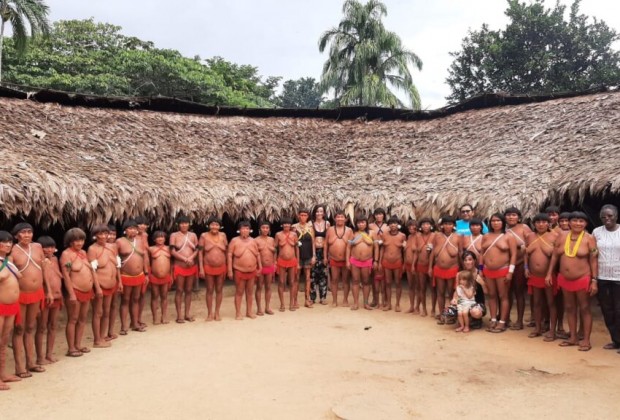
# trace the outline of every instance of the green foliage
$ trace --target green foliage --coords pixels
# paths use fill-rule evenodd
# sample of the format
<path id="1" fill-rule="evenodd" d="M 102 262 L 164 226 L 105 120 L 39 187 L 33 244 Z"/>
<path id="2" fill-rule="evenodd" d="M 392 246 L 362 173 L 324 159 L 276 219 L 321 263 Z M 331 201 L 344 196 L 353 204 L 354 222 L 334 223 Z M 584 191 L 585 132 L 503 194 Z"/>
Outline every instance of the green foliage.
<path id="1" fill-rule="evenodd" d="M 344 16 L 338 26 L 325 32 L 319 40 L 319 49 L 321 53 L 330 45 L 328 59 L 324 65 L 320 86 L 323 93 L 332 89 L 338 102 L 343 105 L 405 106 L 390 88 L 403 91 L 414 109 L 419 109 L 421 105 L 418 91 L 413 83 L 409 66 L 413 66 L 421 70 L 422 62 L 418 56 L 404 47 L 398 35 L 385 29 L 382 19 L 387 13 L 386 5 L 377 0 L 369 0 L 365 5 L 356 0 L 345 0 L 343 7 Z"/>
<path id="2" fill-rule="evenodd" d="M 301 78 L 297 80 L 288 80 L 284 82 L 282 93 L 278 96 L 277 101 L 278 106 L 285 108 L 308 108 L 313 109 L 319 107 L 323 101 L 323 96 L 319 88 L 319 85 L 314 78 L 309 77 L 307 78 Z"/>
<path id="3" fill-rule="evenodd" d="M 612 44 L 619 39 L 617 33 L 603 22 L 594 18 L 590 24 L 588 16 L 579 13 L 579 0 L 573 1 L 567 21 L 565 17 L 566 7 L 558 3 L 552 8 L 546 8 L 544 0 L 522 3 L 517 0 L 509 0 L 506 14 L 511 20 L 504 30 L 492 31 L 485 25 L 478 31 L 470 31 L 462 44 L 462 50 L 451 54 L 454 58 L 447 80 L 453 93 L 446 98 L 451 102 L 457 102 L 484 92 L 507 92 L 513 94 L 541 94 L 565 91 L 580 91 L 601 85 L 614 86 L 620 82 L 620 53 L 612 49 Z"/>
<path id="4" fill-rule="evenodd" d="M 26 49 L 27 43 L 29 36 L 34 37 L 40 35 L 47 35 L 49 32 L 49 24 L 47 18 L 49 11 L 48 7 L 43 0 L 0 0 L 0 82 L 2 79 L 2 63 L 4 32 L 7 22 L 11 25 L 13 33 L 13 40 L 16 52 L 21 55 Z"/>
<path id="5" fill-rule="evenodd" d="M 119 26 L 103 23 L 97 23 L 91 20 L 56 21 L 48 38 L 35 39 L 27 53 L 21 57 L 11 53 L 14 49 L 14 42 L 7 42 L 6 67 L 6 80 L 14 84 L 55 89 L 81 93 L 111 96 L 166 96 L 203 103 L 245 107 L 272 106 L 279 78 L 269 77 L 263 82 L 256 67 L 230 63 L 219 57 L 203 61 L 199 57 L 187 58 L 175 50 L 157 48 L 150 42 L 123 35 Z"/>

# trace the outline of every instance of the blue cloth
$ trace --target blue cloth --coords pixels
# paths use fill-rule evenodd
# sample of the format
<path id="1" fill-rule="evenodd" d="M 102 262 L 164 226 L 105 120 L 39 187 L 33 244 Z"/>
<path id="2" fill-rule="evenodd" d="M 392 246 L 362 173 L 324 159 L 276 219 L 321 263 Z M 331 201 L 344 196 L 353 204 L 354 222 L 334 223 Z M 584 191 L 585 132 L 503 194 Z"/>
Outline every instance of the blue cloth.
<path id="1" fill-rule="evenodd" d="M 471 232 L 469 228 L 469 221 L 459 219 L 459 220 L 456 221 L 456 226 L 457 232 L 459 235 L 470 236 Z M 488 228 L 484 222 L 483 221 L 482 232 L 484 234 L 488 233 Z"/>

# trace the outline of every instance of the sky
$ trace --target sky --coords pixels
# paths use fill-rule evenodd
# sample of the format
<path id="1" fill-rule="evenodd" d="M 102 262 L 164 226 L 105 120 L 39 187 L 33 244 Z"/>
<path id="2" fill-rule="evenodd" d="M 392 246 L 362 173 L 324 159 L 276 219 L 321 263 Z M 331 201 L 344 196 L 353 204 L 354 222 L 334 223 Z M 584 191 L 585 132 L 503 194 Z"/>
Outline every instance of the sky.
<path id="1" fill-rule="evenodd" d="M 319 80 L 326 55 L 318 52 L 318 39 L 324 31 L 338 24 L 341 17 L 342 0 L 175 0 L 47 0 L 53 20 L 93 18 L 97 21 L 110 23 L 123 27 L 123 34 L 154 42 L 157 47 L 175 49 L 189 57 L 199 56 L 203 58 L 219 56 L 238 64 L 249 64 L 257 67 L 262 76 L 281 76 L 284 80 L 311 77 Z M 399 35 L 407 48 L 416 53 L 423 61 L 422 72 L 414 71 L 413 78 L 420 93 L 423 109 L 434 109 L 445 105 L 445 97 L 451 92 L 445 81 L 451 61 L 450 52 L 458 51 L 469 29 L 476 30 L 485 22 L 493 29 L 504 28 L 507 22 L 504 12 L 506 0 L 383 0 L 388 10 L 385 26 Z M 610 26 L 620 32 L 620 0 L 582 0 L 581 12 L 604 20 Z M 547 0 L 547 4 L 550 8 L 556 0 Z M 559 0 L 564 4 L 570 4 L 573 0 Z"/>

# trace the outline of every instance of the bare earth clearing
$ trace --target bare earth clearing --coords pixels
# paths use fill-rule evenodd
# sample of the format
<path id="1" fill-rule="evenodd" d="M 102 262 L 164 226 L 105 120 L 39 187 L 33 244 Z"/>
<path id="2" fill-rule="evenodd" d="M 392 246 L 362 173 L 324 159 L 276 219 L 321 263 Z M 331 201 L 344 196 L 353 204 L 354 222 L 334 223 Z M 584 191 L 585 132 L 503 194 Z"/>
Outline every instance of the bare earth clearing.
<path id="1" fill-rule="evenodd" d="M 205 322 L 204 288 L 194 298 L 193 306 L 197 321 L 193 323 L 152 326 L 144 333 L 133 332 L 114 341 L 111 349 L 93 349 L 91 353 L 75 359 L 65 357 L 64 330 L 57 333 L 59 363 L 48 366 L 48 372 L 12 385 L 12 390 L 0 393 L 0 418 L 4 420 L 67 419 L 81 418 L 98 419 L 180 418 L 189 419 L 331 419 L 486 418 L 500 415 L 502 419 L 539 418 L 576 418 L 613 419 L 620 410 L 620 353 L 600 349 L 608 340 L 597 305 L 592 351 L 583 354 L 574 348 L 559 348 L 556 344 L 527 338 L 528 330 L 493 335 L 477 329 L 470 334 L 454 333 L 451 326 L 437 326 L 432 319 L 401 313 L 361 310 L 356 313 L 346 308 L 317 305 L 313 308 L 238 321 L 233 316 L 232 287 L 227 285 L 222 322 Z M 93 340 L 88 325 L 85 344 L 90 346 Z M 170 320 L 175 318 L 170 294 Z M 145 320 L 150 318 L 150 309 L 145 309 Z M 9 372 L 13 369 L 10 355 Z"/>

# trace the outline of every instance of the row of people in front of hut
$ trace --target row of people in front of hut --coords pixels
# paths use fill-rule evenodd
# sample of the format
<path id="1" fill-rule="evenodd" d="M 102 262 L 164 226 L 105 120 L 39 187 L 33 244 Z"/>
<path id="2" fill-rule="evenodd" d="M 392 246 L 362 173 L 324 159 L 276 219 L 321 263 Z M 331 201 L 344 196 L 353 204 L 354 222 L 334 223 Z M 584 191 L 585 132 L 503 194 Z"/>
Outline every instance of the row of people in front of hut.
<path id="1" fill-rule="evenodd" d="M 50 237 L 42 237 L 34 244 L 32 227 L 24 222 L 14 226 L 15 246 L 9 232 L 0 232 L 0 328 L 2 332 L 0 378 L 4 382 L 32 376 L 30 372 L 44 372 L 44 364 L 56 361 L 53 350 L 58 313 L 63 305 L 62 283 L 65 291 L 64 305 L 67 309 L 67 356 L 78 357 L 91 350 L 81 344 L 89 307 L 93 307 L 92 325 L 95 347 L 109 347 L 114 334 L 115 294 L 121 293 L 121 333 L 146 330 L 141 317 L 147 285 L 151 284 L 151 307 L 154 324 L 167 322 L 167 290 L 174 279 L 176 286 L 177 323 L 191 321 L 191 291 L 197 277 L 206 279 L 207 320 L 219 320 L 224 278 L 235 279 L 235 318 L 242 319 L 242 301 L 245 294 L 247 318 L 271 313 L 271 285 L 277 271 L 280 311 L 285 311 L 285 286 L 289 283 L 288 309 L 298 309 L 298 272 L 305 282 L 305 307 L 313 307 L 313 280 L 317 284 L 320 303 L 327 303 L 327 267 L 331 275 L 332 306 L 392 310 L 392 287 L 396 293 L 394 310 L 401 311 L 401 275 L 405 272 L 409 286 L 409 312 L 427 316 L 426 291 L 432 289 L 432 316 L 438 303 L 438 323 L 443 324 L 452 316 L 459 317 L 458 331 L 469 332 L 471 318 L 482 319 L 488 305 L 491 317 L 487 332 L 505 332 L 509 320 L 511 284 L 517 301 L 517 319 L 511 328 L 522 329 L 527 285 L 531 288 L 535 329 L 529 337 L 543 336 L 547 342 L 563 337 L 562 346 L 578 345 L 580 350 L 589 350 L 592 321 L 588 297 L 596 293 L 599 255 L 596 239 L 585 231 L 587 215 L 577 212 L 561 216 L 554 208 L 533 218 L 534 231 L 520 221 L 520 212 L 513 208 L 489 218 L 490 231 L 482 221 L 473 218 L 473 207 L 462 206 L 460 221 L 448 216 L 441 218 L 437 233 L 430 218 L 407 222 L 408 236 L 401 232 L 398 218 L 388 219 L 382 209 L 375 211 L 373 224 L 361 215 L 355 221 L 355 231 L 346 226 L 345 213 L 337 212 L 331 227 L 321 205 L 311 212 L 300 210 L 298 223 L 282 219 L 282 231 L 271 237 L 269 223 L 260 223 L 258 238 L 250 238 L 250 223 L 240 222 L 238 234 L 229 244 L 218 219 L 209 220 L 208 229 L 199 239 L 190 229 L 190 220 L 182 217 L 167 246 L 165 232 L 152 233 L 153 246 L 148 247 L 147 224 L 131 220 L 124 222 L 124 237 L 116 239 L 116 231 L 104 225 L 93 228 L 94 243 L 84 251 L 86 233 L 75 227 L 65 234 L 65 248 L 59 260 L 55 257 L 56 245 Z M 4 374 L 6 346 L 14 323 L 13 343 L 16 376 Z M 570 334 L 564 336 L 556 295 L 561 288 Z M 609 205 L 600 212 L 606 229 L 609 220 L 617 221 L 617 210 Z M 582 339 L 578 342 L 577 307 L 583 324 Z M 611 331 L 613 342 L 606 346 L 616 348 L 620 343 Z M 337 297 L 342 282 L 344 299 Z M 258 306 L 255 314 L 252 307 L 255 298 Z"/>

